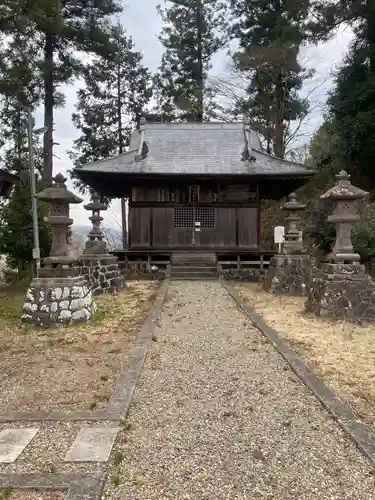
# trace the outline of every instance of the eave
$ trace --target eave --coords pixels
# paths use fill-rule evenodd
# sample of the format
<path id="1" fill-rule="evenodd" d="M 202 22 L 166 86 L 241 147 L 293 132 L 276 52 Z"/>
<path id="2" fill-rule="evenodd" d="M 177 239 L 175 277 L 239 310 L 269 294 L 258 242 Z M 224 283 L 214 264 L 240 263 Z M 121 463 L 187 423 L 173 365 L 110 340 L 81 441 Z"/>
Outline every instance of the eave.
<path id="1" fill-rule="evenodd" d="M 286 173 L 280 174 L 276 173 L 256 174 L 249 172 L 249 174 L 182 174 L 144 174 L 140 173 L 136 174 L 127 172 L 115 173 L 111 173 L 95 172 L 95 170 L 86 170 L 77 168 L 75 171 L 76 175 L 86 184 L 96 190 L 100 195 L 112 198 L 128 198 L 133 187 L 149 186 L 165 186 L 169 184 L 191 184 L 195 182 L 206 182 L 229 183 L 239 184 L 243 182 L 250 183 L 258 183 L 262 197 L 272 199 L 279 199 L 285 196 L 306 184 L 316 172 Z"/>

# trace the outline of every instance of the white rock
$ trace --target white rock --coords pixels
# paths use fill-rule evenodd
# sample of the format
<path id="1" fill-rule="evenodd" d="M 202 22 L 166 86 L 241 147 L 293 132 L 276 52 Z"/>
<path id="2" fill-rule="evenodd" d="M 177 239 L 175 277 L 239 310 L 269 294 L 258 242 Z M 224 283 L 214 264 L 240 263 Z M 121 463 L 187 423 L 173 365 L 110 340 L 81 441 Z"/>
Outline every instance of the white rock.
<path id="1" fill-rule="evenodd" d="M 81 286 L 73 286 L 71 290 L 71 297 L 74 299 L 82 298 L 83 296 L 83 290 Z"/>
<path id="2" fill-rule="evenodd" d="M 22 314 L 21 316 L 21 320 L 32 320 L 32 316 L 28 314 L 24 313 L 26 314 Z"/>
<path id="3" fill-rule="evenodd" d="M 40 290 L 39 293 L 39 302 L 40 302 L 44 301 L 45 295 L 44 291 L 42 290 Z"/>
<path id="4" fill-rule="evenodd" d="M 69 309 L 69 301 L 65 300 L 64 300 L 60 302 L 60 307 L 62 310 Z"/>
<path id="5" fill-rule="evenodd" d="M 60 299 L 62 296 L 63 292 L 62 288 L 58 287 L 57 287 L 53 289 L 51 293 L 52 300 L 60 300 Z"/>
<path id="6" fill-rule="evenodd" d="M 72 313 L 68 310 L 62 310 L 58 318 L 59 321 L 64 322 L 69 321 L 72 317 Z"/>
<path id="7" fill-rule="evenodd" d="M 64 286 L 63 293 L 63 297 L 62 297 L 64 300 L 68 298 L 70 294 L 69 288 L 65 287 Z"/>
<path id="8" fill-rule="evenodd" d="M 40 308 L 40 310 L 44 312 L 48 312 L 50 311 L 50 307 L 49 304 L 43 304 Z"/>
<path id="9" fill-rule="evenodd" d="M 83 308 L 85 304 L 84 301 L 84 299 L 80 298 L 79 298 L 71 301 L 70 305 L 70 309 L 71 311 L 75 311 L 79 310 Z"/>
<path id="10" fill-rule="evenodd" d="M 26 296 L 27 301 L 30 302 L 34 302 L 35 300 L 34 294 L 32 290 L 32 289 L 29 288 L 27 291 Z"/>
<path id="11" fill-rule="evenodd" d="M 23 309 L 29 312 L 33 312 L 37 310 L 37 304 L 28 302 L 24 303 Z"/>
<path id="12" fill-rule="evenodd" d="M 58 309 L 58 304 L 57 302 L 53 302 L 51 305 L 51 312 L 55 313 Z"/>
<path id="13" fill-rule="evenodd" d="M 75 321 L 80 320 L 84 320 L 86 319 L 86 315 L 83 309 L 75 311 L 72 314 L 72 320 Z"/>

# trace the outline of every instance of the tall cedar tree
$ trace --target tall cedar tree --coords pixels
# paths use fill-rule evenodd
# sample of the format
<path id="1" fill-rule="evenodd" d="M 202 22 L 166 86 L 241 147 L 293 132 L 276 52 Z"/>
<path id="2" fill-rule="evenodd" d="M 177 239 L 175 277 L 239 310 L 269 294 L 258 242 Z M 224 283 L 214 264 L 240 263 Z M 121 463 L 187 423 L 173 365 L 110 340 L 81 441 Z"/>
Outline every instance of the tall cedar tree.
<path id="1" fill-rule="evenodd" d="M 85 87 L 78 92 L 77 112 L 73 114 L 73 123 L 83 133 L 74 143 L 75 152 L 70 153 L 72 157 L 84 163 L 121 154 L 127 150 L 132 129 L 139 125 L 140 119 L 152 95 L 151 84 L 151 76 L 147 68 L 142 65 L 142 55 L 134 49 L 132 39 L 119 24 L 112 29 L 112 35 L 116 50 L 111 60 L 102 57 L 98 57 L 86 67 L 84 73 Z M 125 248 L 127 240 L 125 199 L 121 200 L 122 214 L 123 244 Z M 75 184 L 83 193 L 86 189 L 84 184 L 75 177 Z"/>
<path id="2" fill-rule="evenodd" d="M 164 48 L 161 65 L 154 81 L 155 95 L 158 104 L 156 112 L 163 121 L 190 120 L 200 122 L 209 117 L 213 94 L 207 82 L 208 73 L 213 55 L 224 46 L 224 38 L 222 33 L 225 1 L 221 0 L 175 0 L 172 5 L 163 9 L 159 5 L 158 10 L 164 25 L 159 38 Z"/>
<path id="3" fill-rule="evenodd" d="M 83 133 L 74 143 L 74 150 L 70 155 L 75 159 L 83 163 L 107 158 L 125 152 L 129 144 L 131 130 L 138 125 L 146 106 L 151 98 L 151 76 L 147 68 L 142 65 L 142 57 L 140 53 L 134 50 L 134 45 L 131 37 L 127 35 L 123 28 L 118 25 L 112 29 L 113 41 L 117 48 L 110 61 L 104 57 L 96 57 L 84 70 L 85 87 L 78 91 L 77 112 L 72 115 L 74 126 Z M 78 181 L 77 185 L 82 191 L 86 188 Z"/>
<path id="4" fill-rule="evenodd" d="M 242 105 L 242 113 L 248 116 L 266 140 L 268 152 L 272 152 L 279 157 L 284 157 L 289 129 L 291 121 L 302 119 L 308 112 L 308 100 L 298 97 L 304 81 L 314 73 L 302 67 L 298 60 L 300 48 L 307 40 L 315 40 L 322 31 L 319 27 L 311 23 L 311 0 L 231 0 L 232 12 L 234 19 L 232 34 L 239 42 L 239 49 L 234 55 L 234 62 L 236 69 L 248 75 L 249 81 L 247 92 L 249 97 Z"/>
<path id="5" fill-rule="evenodd" d="M 44 110 L 44 125 L 49 128 L 44 137 L 43 152 L 43 181 L 45 185 L 51 184 L 53 172 L 53 145 L 54 107 L 61 102 L 61 95 L 56 91 L 60 84 L 71 82 L 74 77 L 79 76 L 82 70 L 82 65 L 77 56 L 77 52 L 98 53 L 109 58 L 113 48 L 109 42 L 109 16 L 122 11 L 121 2 L 117 0 L 20 0 L 9 3 L 7 15 L 2 24 L 7 33 L 22 32 L 32 33 L 34 38 L 41 46 L 40 66 L 43 88 Z"/>
<path id="6" fill-rule="evenodd" d="M 373 198 L 375 194 L 375 180 L 373 163 L 375 154 L 375 3 L 368 1 L 358 1 L 349 5 L 344 12 L 341 12 L 341 19 L 354 23 L 354 40 L 344 61 L 336 76 L 335 87 L 330 96 L 328 103 L 330 115 L 334 123 L 339 143 L 339 148 L 338 152 L 343 166 L 352 176 L 352 182 L 371 192 Z"/>

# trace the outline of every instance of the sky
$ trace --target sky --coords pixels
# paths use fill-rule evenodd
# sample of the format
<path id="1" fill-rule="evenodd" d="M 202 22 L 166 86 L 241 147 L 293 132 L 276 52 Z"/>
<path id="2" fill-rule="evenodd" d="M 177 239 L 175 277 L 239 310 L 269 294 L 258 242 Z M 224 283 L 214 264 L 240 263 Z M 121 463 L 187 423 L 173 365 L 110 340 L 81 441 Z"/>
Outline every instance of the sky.
<path id="1" fill-rule="evenodd" d="M 322 121 L 327 93 L 332 86 L 332 73 L 342 59 L 352 38 L 352 34 L 349 29 L 341 29 L 329 42 L 313 47 L 306 48 L 301 55 L 302 63 L 309 68 L 314 68 L 316 72 L 314 78 L 304 87 L 304 93 L 310 96 L 312 111 L 302 129 L 301 141 L 306 142 Z M 162 47 L 157 38 L 162 26 L 161 21 L 156 11 L 156 6 L 164 0 L 127 0 L 127 4 L 120 19 L 126 30 L 133 38 L 135 48 L 143 54 L 143 62 L 151 71 L 155 71 L 159 64 L 162 52 Z M 53 151 L 56 156 L 54 163 L 54 175 L 60 172 L 68 176 L 66 171 L 72 167 L 67 151 L 72 148 L 73 141 L 79 136 L 71 120 L 71 115 L 75 110 L 76 94 L 79 82 L 61 89 L 66 95 L 66 106 L 55 111 L 55 140 L 58 144 Z M 103 214 L 105 226 L 119 229 L 121 222 L 120 207 L 119 200 L 113 200 L 108 210 Z M 215 56 L 213 63 L 212 74 L 222 77 L 228 70 L 228 59 L 225 53 L 220 53 Z M 71 206 L 71 216 L 74 220 L 74 225 L 89 225 L 88 214 L 84 209 L 83 204 Z M 36 127 L 43 126 L 43 112 L 40 108 L 35 114 Z M 74 189 L 69 179 L 67 183 L 69 189 Z"/>

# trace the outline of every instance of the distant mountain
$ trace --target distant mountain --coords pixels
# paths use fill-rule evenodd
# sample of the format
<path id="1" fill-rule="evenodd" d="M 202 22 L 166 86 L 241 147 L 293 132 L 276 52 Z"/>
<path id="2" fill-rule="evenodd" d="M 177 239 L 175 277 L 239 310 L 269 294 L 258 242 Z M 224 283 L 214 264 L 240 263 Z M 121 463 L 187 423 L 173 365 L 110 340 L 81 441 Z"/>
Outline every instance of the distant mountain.
<path id="1" fill-rule="evenodd" d="M 106 241 L 110 250 L 118 249 L 122 249 L 122 234 L 121 230 L 112 228 L 104 228 L 103 231 Z M 91 226 L 73 225 L 72 230 L 73 232 L 86 238 L 91 229 Z"/>

